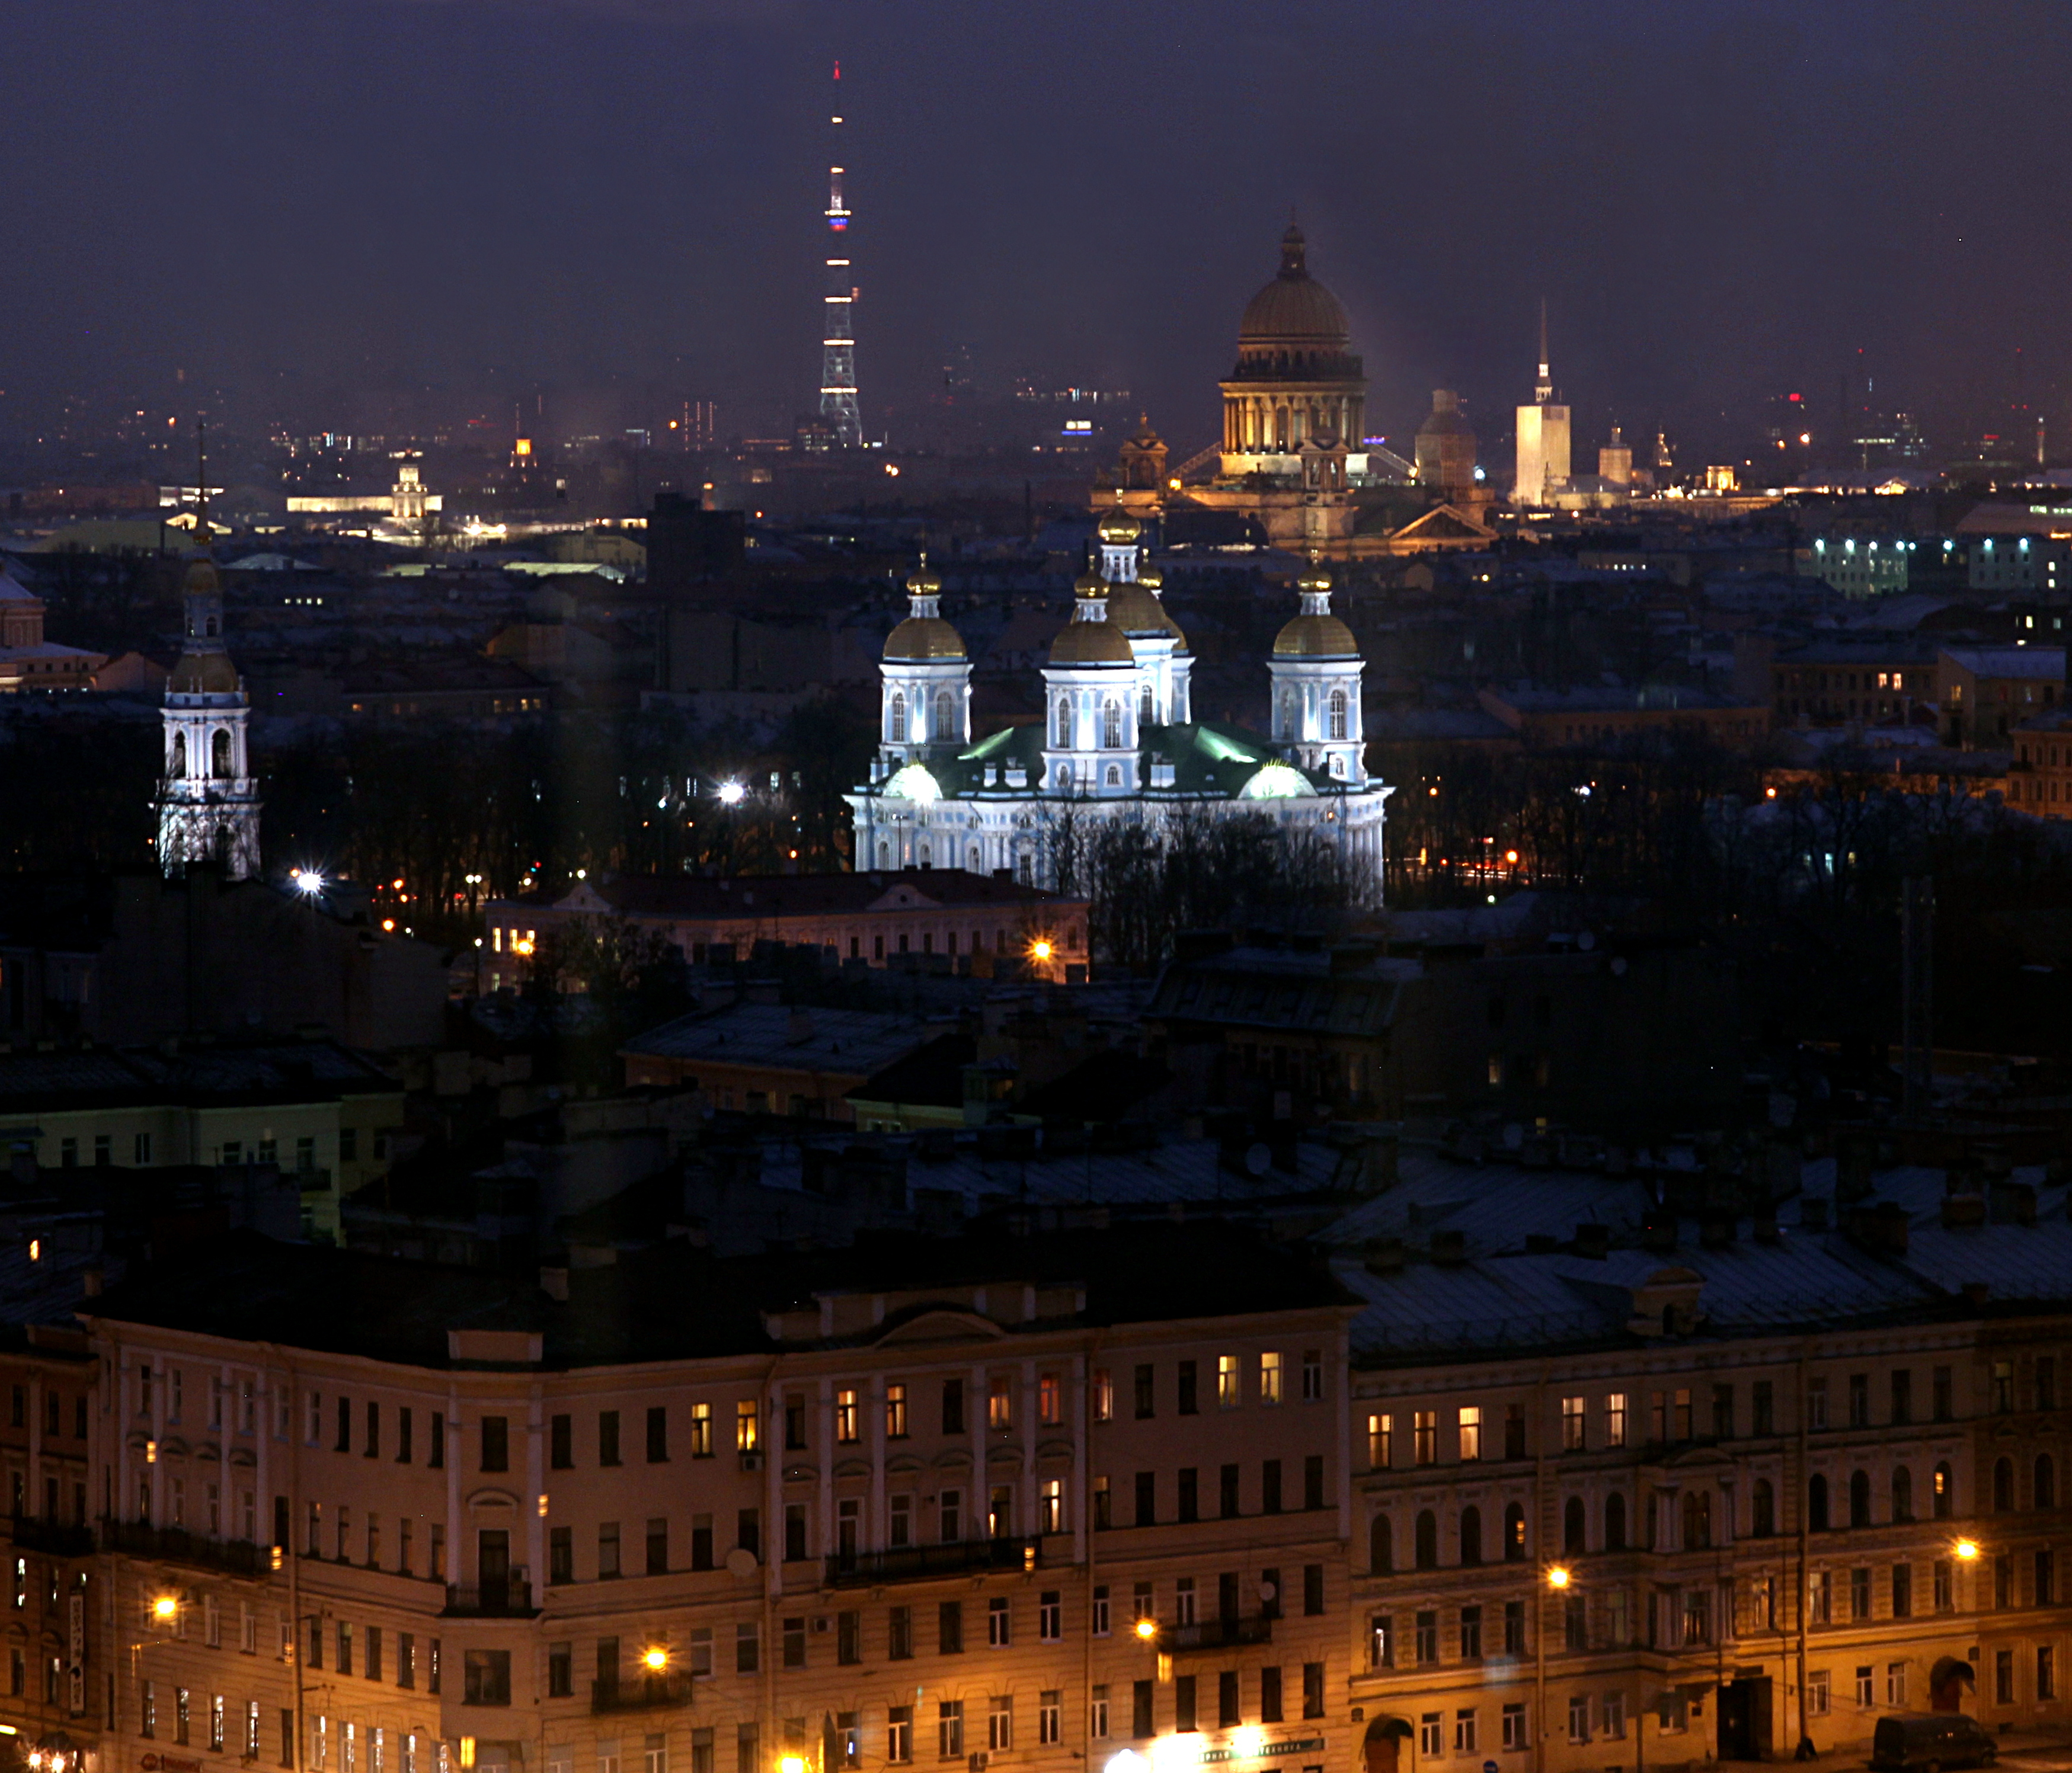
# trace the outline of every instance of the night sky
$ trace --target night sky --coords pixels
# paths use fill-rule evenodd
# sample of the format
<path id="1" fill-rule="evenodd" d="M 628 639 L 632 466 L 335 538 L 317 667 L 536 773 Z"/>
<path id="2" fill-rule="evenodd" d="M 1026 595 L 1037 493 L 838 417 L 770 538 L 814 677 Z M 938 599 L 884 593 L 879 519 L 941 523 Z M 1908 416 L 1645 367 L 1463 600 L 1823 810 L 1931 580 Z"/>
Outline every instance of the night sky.
<path id="1" fill-rule="evenodd" d="M 1486 436 L 1530 387 L 1536 300 L 1550 302 L 1556 376 L 1589 448 L 1611 418 L 1702 448 L 1744 435 L 1766 396 L 1795 388 L 1832 413 L 1839 371 L 1860 365 L 1941 445 L 2006 422 L 2022 347 L 2025 396 L 2069 437 L 2065 289 L 2072 267 L 2072 7 L 2035 3 L 1359 3 L 770 0 L 12 0 L 0 10 L 11 75 L 0 121 L 8 194 L 0 293 L 0 425 L 39 422 L 60 395 L 164 404 L 179 369 L 249 422 L 339 428 L 499 410 L 545 395 L 563 428 L 656 421 L 688 398 L 718 398 L 725 429 L 767 428 L 813 404 L 828 64 L 843 61 L 865 425 L 874 433 L 931 396 L 952 347 L 968 345 L 981 380 L 1128 385 L 1178 449 L 1208 441 L 1240 306 L 1268 274 L 1292 204 L 1310 237 L 1313 267 L 1346 301 L 1372 380 L 1370 428 L 1406 439 L 1437 384 L 1458 385 Z"/>

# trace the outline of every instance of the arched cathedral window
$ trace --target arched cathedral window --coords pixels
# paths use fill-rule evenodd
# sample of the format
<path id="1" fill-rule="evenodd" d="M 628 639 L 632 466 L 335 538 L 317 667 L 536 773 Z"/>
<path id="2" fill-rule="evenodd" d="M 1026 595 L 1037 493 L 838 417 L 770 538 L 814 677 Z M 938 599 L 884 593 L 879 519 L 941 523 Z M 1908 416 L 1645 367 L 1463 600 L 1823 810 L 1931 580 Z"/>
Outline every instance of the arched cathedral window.
<path id="1" fill-rule="evenodd" d="M 1122 716 L 1121 707 L 1118 700 L 1111 697 L 1104 703 L 1103 714 L 1103 745 L 1108 749 L 1119 749 L 1122 744 Z"/>
<path id="2" fill-rule="evenodd" d="M 1344 689 L 1338 688 L 1331 691 L 1329 700 L 1329 737 L 1334 741 L 1342 741 L 1347 737 L 1348 713 L 1348 700 Z"/>
<path id="3" fill-rule="evenodd" d="M 906 736 L 906 705 L 903 692 L 894 691 L 890 700 L 888 727 L 889 737 L 892 743 L 905 742 Z"/>

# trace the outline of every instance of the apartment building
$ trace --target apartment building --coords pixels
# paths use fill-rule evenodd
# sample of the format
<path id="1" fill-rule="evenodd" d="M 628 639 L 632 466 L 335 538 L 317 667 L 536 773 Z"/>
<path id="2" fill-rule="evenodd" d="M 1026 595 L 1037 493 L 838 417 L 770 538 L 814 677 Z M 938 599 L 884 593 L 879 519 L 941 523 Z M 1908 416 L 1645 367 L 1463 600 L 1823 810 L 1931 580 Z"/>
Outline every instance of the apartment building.
<path id="1" fill-rule="evenodd" d="M 715 1261 L 690 1251 L 545 1278 L 546 1293 L 486 1276 L 233 1236 L 192 1272 L 142 1279 L 100 1300 L 89 1327 L 105 1380 L 95 1419 L 104 1636 L 80 1714 L 105 1726 L 105 1767 L 172 1769 L 218 1756 L 328 1773 L 450 1773 L 454 1767 L 601 1773 L 781 1773 L 788 1760 L 816 1767 L 1064 1766 L 1179 1737 L 1223 1758 L 1319 1770 L 1350 1753 L 1346 1540 L 1350 1519 L 1345 1332 L 1353 1306 L 1315 1266 L 1224 1225 L 1197 1223 L 933 1243 L 895 1238 L 812 1257 Z"/>

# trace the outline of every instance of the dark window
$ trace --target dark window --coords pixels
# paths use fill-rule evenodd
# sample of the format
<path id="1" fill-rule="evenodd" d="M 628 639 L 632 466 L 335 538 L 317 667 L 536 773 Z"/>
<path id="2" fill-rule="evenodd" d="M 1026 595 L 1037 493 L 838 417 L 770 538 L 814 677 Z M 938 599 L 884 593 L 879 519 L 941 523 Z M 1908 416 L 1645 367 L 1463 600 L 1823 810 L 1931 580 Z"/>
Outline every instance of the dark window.
<path id="1" fill-rule="evenodd" d="M 573 1695 L 573 1646 L 565 1641 L 549 1645 L 548 1664 L 548 1693 L 550 1697 L 566 1697 Z"/>
<path id="2" fill-rule="evenodd" d="M 1523 1405 L 1514 1402 L 1507 1405 L 1504 1426 L 1505 1434 L 1504 1458 L 1508 1460 L 1523 1459 L 1527 1456 L 1526 1418 Z"/>
<path id="3" fill-rule="evenodd" d="M 1178 1362 L 1177 1410 L 1179 1414 L 1190 1415 L 1198 1413 L 1198 1364 L 1191 1359 Z"/>
<path id="4" fill-rule="evenodd" d="M 1260 1670 L 1260 1719 L 1263 1723 L 1277 1723 L 1284 1721 L 1281 1670 L 1278 1666 L 1265 1666 Z"/>
<path id="5" fill-rule="evenodd" d="M 1134 1681 L 1133 1691 L 1132 1736 L 1138 1740 L 1149 1739 L 1155 1734 L 1155 1681 L 1147 1679 Z"/>
<path id="6" fill-rule="evenodd" d="M 1269 1459 L 1262 1463 L 1261 1507 L 1263 1513 L 1276 1514 L 1282 1511 L 1282 1467 L 1280 1459 Z"/>
<path id="7" fill-rule="evenodd" d="M 619 1690 L 620 1678 L 620 1640 L 615 1636 L 598 1640 L 595 1657 L 596 1683 L 599 1696 L 615 1696 Z"/>
<path id="8" fill-rule="evenodd" d="M 1911 1369 L 1897 1369 L 1889 1373 L 1890 1422 L 1896 1426 L 1906 1426 L 1912 1420 Z"/>
<path id="9" fill-rule="evenodd" d="M 1849 1525 L 1852 1529 L 1867 1527 L 1872 1524 L 1871 1492 L 1870 1480 L 1866 1471 L 1859 1469 L 1852 1475 L 1849 1483 Z"/>
<path id="10" fill-rule="evenodd" d="M 1525 1606 L 1522 1601 L 1510 1601 L 1504 1603 L 1504 1653 L 1507 1656 L 1522 1657 L 1525 1653 Z"/>
<path id="11" fill-rule="evenodd" d="M 1482 1561 L 1482 1533 L 1479 1508 L 1470 1504 L 1463 1508 L 1459 1518 L 1460 1562 L 1464 1566 L 1478 1566 Z"/>
<path id="12" fill-rule="evenodd" d="M 1824 1475 L 1816 1473 L 1809 1479 L 1807 1521 L 1809 1531 L 1827 1531 L 1829 1524 L 1828 1494 L 1827 1483 Z"/>
<path id="13" fill-rule="evenodd" d="M 377 1402 L 370 1399 L 365 1406 L 365 1443 L 363 1451 L 364 1456 L 372 1458 L 379 1457 L 380 1433 L 380 1407 Z"/>
<path id="14" fill-rule="evenodd" d="M 802 1561 L 808 1556 L 807 1508 L 804 1504 L 787 1504 L 784 1516 L 784 1559 L 788 1562 Z"/>
<path id="15" fill-rule="evenodd" d="M 1565 1555 L 1581 1554 L 1586 1549 L 1586 1518 L 1585 1504 L 1582 1497 L 1571 1496 L 1564 1504 L 1563 1523 L 1563 1549 Z"/>
<path id="16" fill-rule="evenodd" d="M 1185 1733 L 1194 1731 L 1198 1726 L 1197 1703 L 1197 1677 L 1192 1675 L 1177 1675 L 1174 1680 L 1175 1716 L 1175 1731 Z"/>
<path id="17" fill-rule="evenodd" d="M 400 1406 L 397 1414 L 397 1462 L 407 1464 L 412 1462 L 413 1457 L 413 1412 L 410 1406 Z"/>
<path id="18" fill-rule="evenodd" d="M 1196 1467 L 1181 1467 L 1178 1475 L 1177 1508 L 1177 1519 L 1182 1522 L 1194 1522 L 1198 1519 L 1198 1471 Z"/>
<path id="19" fill-rule="evenodd" d="M 1154 1525 L 1156 1519 L 1156 1486 L 1155 1472 L 1141 1471 L 1135 1475 L 1135 1525 L 1140 1526 Z"/>
<path id="20" fill-rule="evenodd" d="M 469 1649 L 465 1652 L 464 1666 L 465 1702 L 472 1705 L 508 1705 L 510 1702 L 510 1652 L 505 1649 Z"/>
<path id="21" fill-rule="evenodd" d="M 1225 1463 L 1221 1466 L 1219 1477 L 1219 1512 L 1222 1518 L 1236 1518 L 1240 1514 L 1240 1467 L 1235 1463 Z"/>
<path id="22" fill-rule="evenodd" d="M 1237 1571 L 1219 1573 L 1218 1578 L 1218 1619 L 1224 1621 L 1234 1620 L 1241 1616 L 1240 1577 Z"/>
<path id="23" fill-rule="evenodd" d="M 938 1607 L 938 1652 L 944 1655 L 961 1653 L 964 1645 L 962 1603 L 959 1600 L 940 1602 Z"/>
<path id="24" fill-rule="evenodd" d="M 650 1406 L 646 1414 L 647 1459 L 649 1463 L 667 1463 L 668 1458 L 668 1418 L 666 1406 Z"/>
<path id="25" fill-rule="evenodd" d="M 667 1574 L 669 1569 L 668 1525 L 666 1517 L 650 1517 L 647 1523 L 646 1541 L 646 1571 L 650 1575 Z"/>
<path id="26" fill-rule="evenodd" d="M 1387 1515 L 1376 1515 L 1371 1522 L 1369 1532 L 1369 1563 L 1371 1574 L 1381 1574 L 1393 1573 L 1392 1529 L 1390 1519 Z"/>
<path id="27" fill-rule="evenodd" d="M 1304 1508 L 1310 1510 L 1321 1509 L 1326 1506 L 1324 1459 L 1320 1454 L 1305 1456 L 1304 1469 Z"/>
<path id="28" fill-rule="evenodd" d="M 1304 1566 L 1304 1613 L 1305 1616 L 1322 1616 L 1325 1611 L 1325 1566 L 1320 1562 Z"/>
<path id="29" fill-rule="evenodd" d="M 1276 1567 L 1268 1567 L 1261 1571 L 1261 1616 L 1272 1619 L 1277 1619 L 1283 1616 L 1281 1570 Z"/>
<path id="30" fill-rule="evenodd" d="M 785 1617 L 781 1622 L 781 1660 L 783 1667 L 791 1669 L 804 1668 L 806 1665 L 806 1622 L 803 1617 Z"/>
<path id="31" fill-rule="evenodd" d="M 1752 1386 L 1752 1432 L 1756 1437 L 1767 1436 L 1774 1433 L 1774 1389 L 1773 1381 L 1756 1381 Z"/>
<path id="32" fill-rule="evenodd" d="M 958 1435 L 965 1433 L 964 1381 L 958 1378 L 948 1378 L 942 1383 L 942 1431 L 944 1435 Z"/>
<path id="33" fill-rule="evenodd" d="M 1894 1618 L 1908 1618 L 1912 1615 L 1911 1585 L 1911 1564 L 1901 1563 L 1893 1566 L 1891 1572 L 1891 1591 L 1892 1614 Z"/>
<path id="34" fill-rule="evenodd" d="M 480 1469 L 485 1472 L 501 1472 L 508 1470 L 508 1418 L 501 1416 L 484 1416 L 481 1422 Z"/>
<path id="35" fill-rule="evenodd" d="M 572 1528 L 559 1525 L 550 1529 L 549 1582 L 550 1585 L 565 1584 L 574 1581 Z"/>
<path id="36" fill-rule="evenodd" d="M 2012 1460 L 2004 1456 L 1996 1460 L 1992 1475 L 1992 1508 L 1996 1512 L 2008 1512 L 2015 1507 L 2013 1467 Z"/>
<path id="37" fill-rule="evenodd" d="M 557 1470 L 572 1469 L 574 1466 L 572 1417 L 565 1413 L 553 1416 L 550 1424 L 550 1468 Z"/>
<path id="38" fill-rule="evenodd" d="M 1137 1419 L 1149 1419 L 1155 1415 L 1155 1389 L 1154 1368 L 1150 1363 L 1136 1365 L 1134 1371 L 1134 1413 Z"/>
<path id="39" fill-rule="evenodd" d="M 853 1665 L 861 1663 L 861 1613 L 855 1611 L 845 1611 L 837 1615 L 837 1663 L 842 1665 Z"/>
<path id="40" fill-rule="evenodd" d="M 1712 1389 L 1712 1433 L 1716 1439 L 1733 1439 L 1735 1435 L 1735 1402 L 1734 1388 L 1731 1383 L 1714 1384 Z"/>
<path id="41" fill-rule="evenodd" d="M 342 1453 L 349 1451 L 352 1426 L 352 1410 L 349 1398 L 341 1395 L 337 1400 L 335 1450 Z"/>
<path id="42" fill-rule="evenodd" d="M 753 1508 L 739 1509 L 738 1515 L 737 1535 L 737 1546 L 754 1557 L 760 1558 L 759 1511 Z"/>
<path id="43" fill-rule="evenodd" d="M 713 1554 L 714 1551 L 713 1517 L 710 1514 L 698 1514 L 693 1516 L 691 1544 L 691 1568 L 695 1571 L 712 1570 L 714 1566 Z"/>
<path id="44" fill-rule="evenodd" d="M 1461 1609 L 1459 1624 L 1460 1656 L 1465 1660 L 1479 1660 L 1483 1654 L 1482 1636 L 1482 1610 L 1480 1606 L 1466 1606 Z"/>
<path id="45" fill-rule="evenodd" d="M 908 1606 L 894 1606 L 890 1611 L 888 1654 L 890 1660 L 909 1660 L 914 1656 L 912 1609 Z"/>
<path id="46" fill-rule="evenodd" d="M 1305 1719 L 1321 1718 L 1325 1716 L 1325 1664 L 1320 1661 L 1303 1664 L 1303 1716 Z"/>
<path id="47" fill-rule="evenodd" d="M 1415 1565 L 1419 1570 L 1437 1568 L 1437 1533 L 1436 1513 L 1426 1508 L 1419 1512 L 1415 1523 Z"/>
<path id="48" fill-rule="evenodd" d="M 602 1467 L 615 1467 L 620 1464 L 619 1413 L 615 1410 L 601 1411 L 598 1418 L 598 1463 Z"/>
<path id="49" fill-rule="evenodd" d="M 1221 1671 L 1218 1677 L 1218 1728 L 1233 1729 L 1242 1722 L 1239 1673 L 1235 1669 Z"/>
<path id="50" fill-rule="evenodd" d="M 1614 1492 L 1608 1495 L 1605 1502 L 1603 1549 L 1608 1551 L 1623 1550 L 1626 1545 L 1626 1504 L 1622 1492 Z M 1758 1493 L 1766 1493 L 1767 1485 L 1758 1480 Z"/>
<path id="51" fill-rule="evenodd" d="M 380 1627 L 370 1625 L 367 1627 L 365 1636 L 365 1677 L 370 1680 L 379 1681 L 382 1679 L 384 1662 L 382 1630 Z"/>
<path id="52" fill-rule="evenodd" d="M 434 1412 L 430 1417 L 431 1427 L 427 1464 L 431 1468 L 442 1468 L 445 1465 L 445 1418 L 442 1412 Z"/>
<path id="53" fill-rule="evenodd" d="M 1934 1422 L 1946 1422 L 1952 1419 L 1954 1406 L 1952 1369 L 1948 1366 L 1937 1366 L 1932 1371 L 1931 1413 Z"/>

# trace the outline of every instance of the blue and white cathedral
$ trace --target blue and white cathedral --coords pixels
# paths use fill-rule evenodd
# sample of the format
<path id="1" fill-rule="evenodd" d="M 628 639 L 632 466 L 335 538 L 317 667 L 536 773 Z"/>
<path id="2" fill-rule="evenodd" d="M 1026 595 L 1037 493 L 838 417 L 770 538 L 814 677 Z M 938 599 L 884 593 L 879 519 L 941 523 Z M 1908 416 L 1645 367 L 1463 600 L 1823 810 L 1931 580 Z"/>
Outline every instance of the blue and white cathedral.
<path id="1" fill-rule="evenodd" d="M 1299 612 L 1279 631 L 1269 661 L 1272 733 L 1194 720 L 1190 704 L 1191 655 L 1184 634 L 1162 604 L 1162 574 L 1143 556 L 1140 523 L 1118 507 L 1099 522 L 1100 566 L 1075 581 L 1073 618 L 1056 637 L 1043 668 L 1045 719 L 971 741 L 971 662 L 958 631 L 940 615 L 940 581 L 925 567 L 908 581 L 911 613 L 889 635 L 882 657 L 881 735 L 870 782 L 852 791 L 855 868 L 1005 869 L 1030 884 L 1055 885 L 1059 848 L 1093 821 L 1157 825 L 1175 814 L 1265 814 L 1287 827 L 1310 828 L 1341 847 L 1358 863 L 1371 897 L 1379 898 L 1387 784 L 1366 773 L 1361 719 L 1362 660 L 1350 630 L 1330 611 L 1330 578 L 1314 563 L 1298 580 Z"/>

